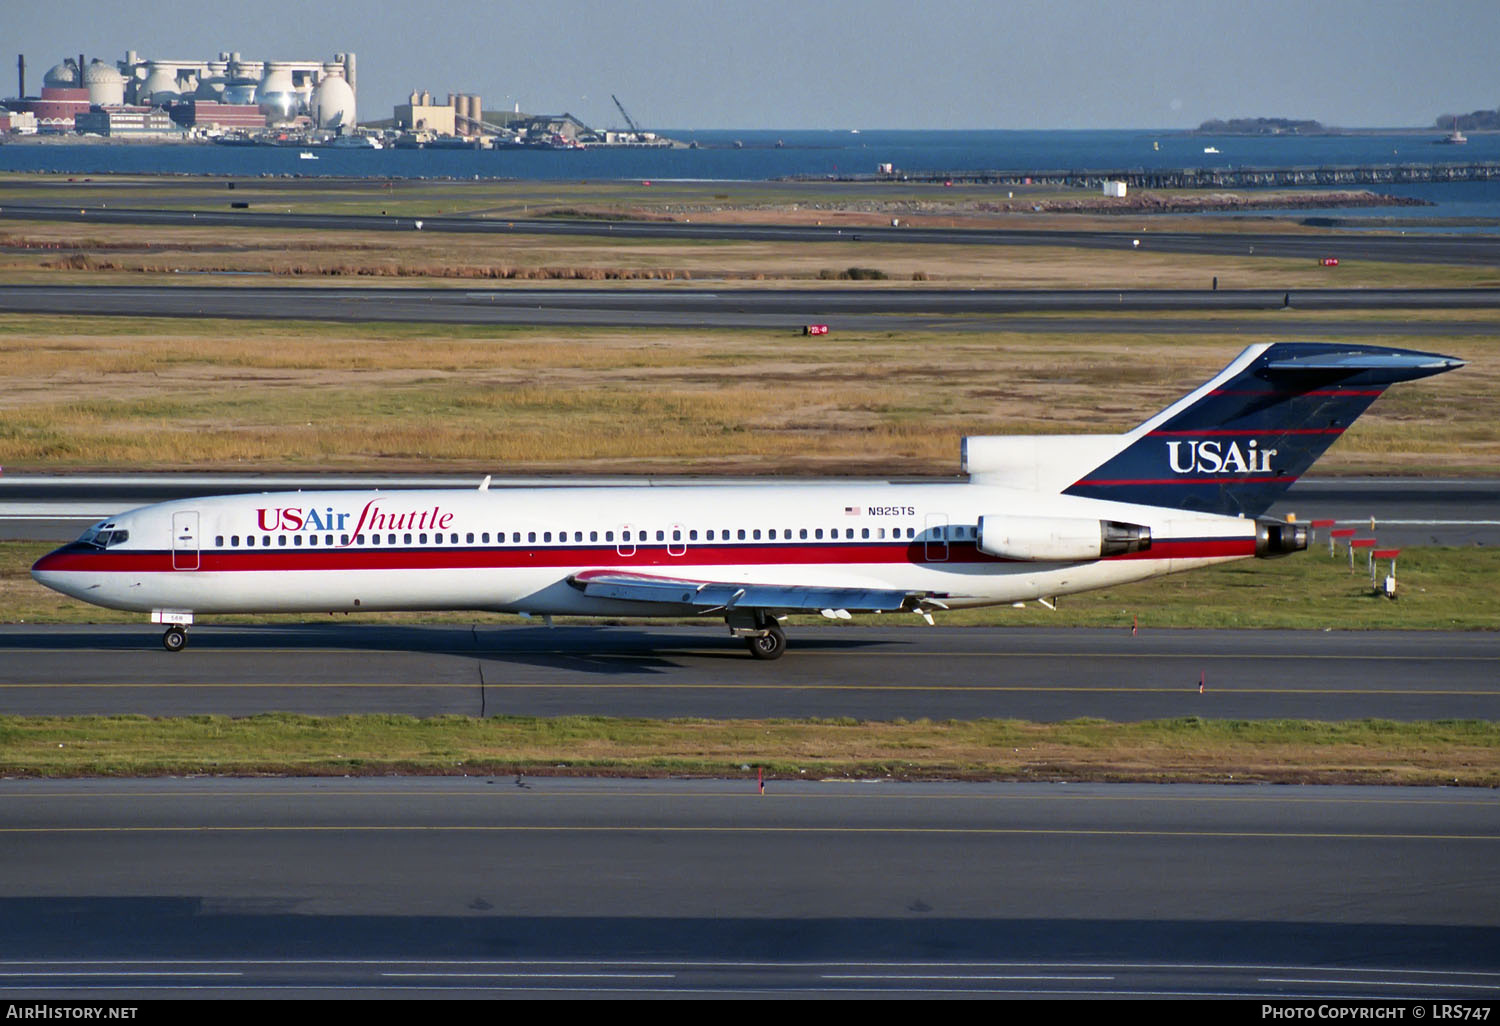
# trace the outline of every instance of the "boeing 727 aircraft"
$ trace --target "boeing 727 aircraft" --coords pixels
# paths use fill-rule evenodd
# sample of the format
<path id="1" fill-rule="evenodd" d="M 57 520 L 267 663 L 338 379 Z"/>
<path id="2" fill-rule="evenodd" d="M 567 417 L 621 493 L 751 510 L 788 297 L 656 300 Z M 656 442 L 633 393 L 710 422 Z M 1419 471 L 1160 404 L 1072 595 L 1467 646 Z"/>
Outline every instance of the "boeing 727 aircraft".
<path id="1" fill-rule="evenodd" d="M 1247 557 L 1274 557 L 1307 548 L 1306 527 L 1263 517 L 1268 508 L 1390 384 L 1462 367 L 1464 361 L 1424 352 L 1333 343 L 1277 343 L 1252 345 L 1208 383 L 1125 434 L 1089 436 L 985 436 L 964 438 L 965 483 L 504 489 L 367 492 L 296 492 L 186 499 L 143 507 L 106 519 L 34 564 L 32 576 L 51 589 L 109 608 L 142 611 L 166 626 L 163 645 L 178 652 L 196 616 L 226 613 L 421 610 L 479 610 L 550 615 L 720 618 L 761 659 L 778 659 L 787 645 L 781 623 L 792 612 L 914 614 L 1055 597 Z"/>

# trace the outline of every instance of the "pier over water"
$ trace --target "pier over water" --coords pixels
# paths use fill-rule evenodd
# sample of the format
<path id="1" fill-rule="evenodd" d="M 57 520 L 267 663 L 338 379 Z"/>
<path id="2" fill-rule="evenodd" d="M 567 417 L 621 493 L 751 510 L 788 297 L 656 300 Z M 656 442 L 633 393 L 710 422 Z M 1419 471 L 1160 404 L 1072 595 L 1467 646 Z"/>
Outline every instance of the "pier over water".
<path id="1" fill-rule="evenodd" d="M 898 182 L 976 184 L 1011 186 L 1038 185 L 1097 188 L 1105 181 L 1122 181 L 1135 188 L 1257 188 L 1440 183 L 1500 180 L 1500 161 L 1461 163 L 1420 163 L 1266 167 L 1160 168 L 950 171 L 895 171 L 887 173 L 807 175 L 788 176 L 782 180 L 799 181 Z"/>

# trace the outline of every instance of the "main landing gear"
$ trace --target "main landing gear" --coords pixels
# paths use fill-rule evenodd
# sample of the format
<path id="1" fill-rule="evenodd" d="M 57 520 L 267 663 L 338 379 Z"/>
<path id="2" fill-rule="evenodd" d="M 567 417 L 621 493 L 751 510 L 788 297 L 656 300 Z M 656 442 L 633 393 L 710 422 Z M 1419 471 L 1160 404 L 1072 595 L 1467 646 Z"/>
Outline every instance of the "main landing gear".
<path id="1" fill-rule="evenodd" d="M 773 614 L 758 610 L 751 613 L 733 613 L 726 617 L 726 624 L 733 636 L 744 638 L 752 657 L 761 660 L 774 660 L 780 658 L 786 650 L 786 636 L 778 620 Z"/>
<path id="2" fill-rule="evenodd" d="M 162 643 L 167 652 L 179 652 L 187 646 L 187 636 L 186 629 L 180 625 L 172 625 L 166 629 L 162 637 Z"/>
<path id="3" fill-rule="evenodd" d="M 773 621 L 765 629 L 763 634 L 746 638 L 749 650 L 753 657 L 762 660 L 776 660 L 784 654 L 786 647 L 786 638 L 783 629 Z"/>

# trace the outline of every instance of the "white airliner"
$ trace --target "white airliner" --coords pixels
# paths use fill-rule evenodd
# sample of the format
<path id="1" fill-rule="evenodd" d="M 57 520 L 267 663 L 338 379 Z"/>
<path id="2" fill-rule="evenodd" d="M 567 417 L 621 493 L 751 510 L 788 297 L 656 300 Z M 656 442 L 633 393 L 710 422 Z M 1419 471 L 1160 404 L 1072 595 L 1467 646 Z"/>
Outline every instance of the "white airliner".
<path id="1" fill-rule="evenodd" d="M 187 499 L 143 507 L 106 519 L 34 564 L 32 576 L 47 587 L 101 606 L 150 613 L 169 652 L 183 649 L 194 616 L 229 613 L 421 610 L 478 610 L 553 615 L 722 618 L 758 659 L 776 659 L 787 644 L 781 623 L 791 612 L 916 614 L 932 621 L 932 611 L 1039 600 L 1247 557 L 1281 555 L 1307 548 L 1306 527 L 1261 516 L 1389 384 L 1461 367 L 1464 361 L 1423 352 L 1334 343 L 1253 344 L 1206 384 L 1126 434 L 1090 436 L 979 436 L 964 439 L 965 483 L 572 488 L 456 490 L 272 493 Z"/>

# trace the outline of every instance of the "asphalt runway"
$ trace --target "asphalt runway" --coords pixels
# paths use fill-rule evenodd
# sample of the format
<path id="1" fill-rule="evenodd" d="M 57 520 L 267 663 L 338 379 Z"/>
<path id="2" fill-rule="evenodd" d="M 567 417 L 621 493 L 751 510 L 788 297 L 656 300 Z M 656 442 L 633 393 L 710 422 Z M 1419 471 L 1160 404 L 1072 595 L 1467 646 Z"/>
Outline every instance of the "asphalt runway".
<path id="1" fill-rule="evenodd" d="M 1484 545 L 1500 545 L 1500 480 L 1489 478 L 1459 479 L 1367 478 L 1304 478 L 1295 483 L 1281 500 L 1268 509 L 1268 515 L 1281 518 L 1294 513 L 1299 520 L 1335 519 L 1339 527 L 1357 527 L 1361 537 L 1376 536 L 1381 545 L 1398 547 Z M 1327 542 L 1324 534 L 1313 546 L 1321 549 Z"/>
<path id="2" fill-rule="evenodd" d="M 177 285 L 14 285 L 0 291 L 0 313 L 58 314 L 321 321 L 364 323 L 373 321 L 497 325 L 549 325 L 801 331 L 807 324 L 827 324 L 833 331 L 1019 331 L 1076 334 L 1197 333 L 1327 337 L 1422 336 L 1457 339 L 1493 336 L 1493 321 L 1427 320 L 1411 313 L 1351 322 L 1297 318 L 1299 312 L 1342 310 L 1439 311 L 1500 309 L 1500 289 L 1134 290 L 749 289 L 658 288 L 586 289 L 304 287 L 198 284 Z M 1271 312 L 1276 319 L 1175 318 L 1149 322 L 1093 316 L 1066 318 L 1055 314 L 1170 312 Z"/>
<path id="3" fill-rule="evenodd" d="M 7 998 L 575 996 L 1163 996 L 1406 1001 L 1494 1000 L 1500 984 L 1500 799 L 1493 791 L 1397 788 L 893 784 L 772 780 L 762 797 L 751 778 L 737 781 L 624 781 L 488 778 L 409 779 L 0 781 L 0 966 Z"/>
<path id="4" fill-rule="evenodd" d="M 521 220 L 450 216 L 429 217 L 279 213 L 269 210 L 190 211 L 131 207 L 89 207 L 85 199 L 82 206 L 7 204 L 0 208 L 0 219 L 98 224 L 130 224 L 340 230 L 583 236 L 629 239 L 720 240 L 796 242 L 856 242 L 1080 247 L 1084 248 L 1320 259 L 1327 256 L 1380 261 L 1500 265 L 1500 240 L 1485 236 L 1385 235 L 1369 233 L 1202 233 L 1150 230 L 1126 231 L 1058 231 L 1039 229 L 953 229 L 880 226 L 854 229 L 817 226 L 756 225 L 578 220 Z"/>
<path id="5" fill-rule="evenodd" d="M 232 475 L 218 474 L 46 475 L 0 475 L 0 539 L 72 540 L 97 519 L 144 505 L 186 497 L 284 490 L 334 489 L 473 488 L 481 475 Z M 1382 546 L 1500 544 L 1500 479 L 1303 478 L 1268 513 L 1279 518 L 1293 513 L 1301 520 L 1332 519 L 1371 535 L 1370 520 Z M 799 485 L 825 479 L 714 478 L 656 475 L 637 477 L 495 477 L 491 489 L 650 484 L 657 488 L 701 484 L 755 484 L 772 488 L 779 480 Z"/>
<path id="6" fill-rule="evenodd" d="M 757 661 L 716 622 L 695 626 L 386 626 L 335 622 L 269 626 L 194 626 L 187 650 L 171 655 L 160 646 L 161 629 L 141 625 L 0 625 L 0 711 L 16 715 L 131 714 L 170 716 L 284 711 L 323 715 L 362 713 L 733 718 L 848 717 L 871 720 L 999 717 L 1051 722 L 1090 715 L 1122 722 L 1171 717 L 1433 720 L 1447 718 L 1500 719 L 1500 635 L 1490 632 L 1150 630 L 904 627 L 791 627 L 787 656 L 771 664 Z"/>

